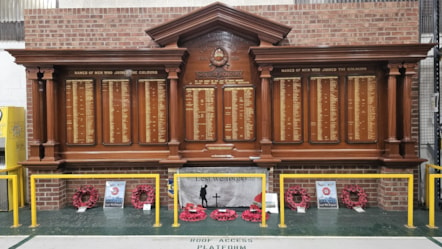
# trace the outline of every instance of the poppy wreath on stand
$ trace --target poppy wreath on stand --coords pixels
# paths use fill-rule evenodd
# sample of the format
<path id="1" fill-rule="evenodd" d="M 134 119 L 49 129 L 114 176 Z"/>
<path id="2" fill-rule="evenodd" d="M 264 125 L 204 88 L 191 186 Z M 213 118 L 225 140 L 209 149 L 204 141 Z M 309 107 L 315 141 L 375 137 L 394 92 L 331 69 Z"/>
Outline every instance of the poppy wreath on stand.
<path id="1" fill-rule="evenodd" d="M 348 208 L 352 208 L 358 206 L 359 206 L 363 209 L 367 204 L 368 200 L 367 199 L 367 195 L 364 190 L 363 188 L 362 188 L 358 185 L 346 185 L 342 191 L 341 195 L 341 199 L 344 205 Z M 358 199 L 357 201 L 353 200 L 352 199 L 352 194 L 357 195 Z"/>
<path id="2" fill-rule="evenodd" d="M 75 193 L 73 197 L 73 206 L 77 208 L 83 207 L 92 208 L 97 202 L 99 198 L 98 194 L 98 190 L 91 185 L 87 185 L 85 186 L 81 186 Z M 85 201 L 82 200 L 85 199 L 88 197 L 89 198 Z"/>
<path id="3" fill-rule="evenodd" d="M 307 209 L 309 206 L 310 197 L 306 189 L 302 188 L 299 186 L 295 186 L 288 188 L 288 189 L 285 193 L 285 200 L 288 206 L 291 210 L 295 210 L 299 207 L 303 207 Z M 300 202 L 296 202 L 295 200 L 295 196 L 301 196 L 301 200 Z"/>
<path id="4" fill-rule="evenodd" d="M 131 202 L 135 209 L 142 209 L 145 203 L 146 204 L 151 204 L 154 202 L 155 196 L 155 191 L 153 187 L 149 185 L 139 185 L 132 191 Z M 141 200 L 144 195 L 146 198 L 145 200 Z"/>

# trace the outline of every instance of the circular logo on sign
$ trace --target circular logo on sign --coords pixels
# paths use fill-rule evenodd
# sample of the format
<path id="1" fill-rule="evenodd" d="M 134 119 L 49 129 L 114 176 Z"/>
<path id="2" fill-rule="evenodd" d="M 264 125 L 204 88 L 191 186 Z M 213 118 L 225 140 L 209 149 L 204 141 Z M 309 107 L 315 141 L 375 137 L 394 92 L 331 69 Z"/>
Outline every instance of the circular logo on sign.
<path id="1" fill-rule="evenodd" d="M 322 191 L 324 195 L 330 195 L 331 191 L 328 187 L 324 187 Z"/>
<path id="2" fill-rule="evenodd" d="M 119 192 L 119 188 L 117 187 L 113 187 L 111 190 L 111 194 L 113 195 L 117 195 Z"/>
<path id="3" fill-rule="evenodd" d="M 228 59 L 228 55 L 226 51 L 222 48 L 221 47 L 217 47 L 213 52 L 211 57 L 210 60 L 211 64 L 217 67 L 221 67 L 225 65 L 227 63 Z"/>

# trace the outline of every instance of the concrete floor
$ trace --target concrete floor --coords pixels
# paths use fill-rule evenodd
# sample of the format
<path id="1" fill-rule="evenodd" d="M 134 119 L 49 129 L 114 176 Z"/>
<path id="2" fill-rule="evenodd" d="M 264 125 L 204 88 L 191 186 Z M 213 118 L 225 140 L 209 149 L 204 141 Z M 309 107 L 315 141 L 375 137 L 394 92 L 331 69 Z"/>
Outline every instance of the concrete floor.
<path id="1" fill-rule="evenodd" d="M 343 208 L 330 210 L 311 208 L 304 214 L 286 209 L 286 228 L 279 228 L 280 216 L 272 213 L 265 228 L 256 223 L 244 221 L 240 217 L 233 221 L 215 221 L 209 217 L 205 220 L 197 222 L 179 221 L 180 227 L 173 227 L 173 210 L 161 209 L 160 219 L 161 227 L 153 227 L 155 220 L 155 212 L 139 210 L 129 207 L 122 209 L 104 209 L 100 207 L 90 209 L 83 213 L 77 213 L 73 207 L 55 211 L 38 211 L 38 227 L 30 228 L 31 222 L 30 208 L 20 208 L 20 227 L 12 229 L 12 212 L 0 212 L 0 248 L 21 248 L 61 248 L 66 249 L 82 247 L 87 248 L 146 248 L 146 244 L 153 246 L 148 248 L 171 248 L 190 249 L 252 249 L 269 248 L 276 243 L 279 249 L 292 248 L 374 248 L 442 248 L 442 229 L 428 229 L 428 210 L 418 209 L 414 210 L 414 224 L 417 228 L 411 229 L 404 226 L 407 222 L 407 212 L 388 212 L 375 208 L 367 208 L 365 213 L 358 213 L 353 210 Z M 436 215 L 436 225 L 442 226 L 442 211 L 437 210 Z M 243 209 L 237 209 L 239 214 Z"/>

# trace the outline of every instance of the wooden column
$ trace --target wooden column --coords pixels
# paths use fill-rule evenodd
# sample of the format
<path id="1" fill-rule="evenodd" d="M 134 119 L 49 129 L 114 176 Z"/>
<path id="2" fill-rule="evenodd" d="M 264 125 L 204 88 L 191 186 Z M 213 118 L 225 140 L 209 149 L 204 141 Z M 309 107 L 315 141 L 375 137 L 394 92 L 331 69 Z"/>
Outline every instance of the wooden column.
<path id="1" fill-rule="evenodd" d="M 45 69 L 45 76 L 44 78 L 46 82 L 46 127 L 47 141 L 43 145 L 45 151 L 43 161 L 55 161 L 59 159 L 57 153 L 58 155 L 58 146 L 59 144 L 56 139 L 56 132 L 57 128 L 56 119 L 57 112 L 56 105 L 56 97 L 57 99 L 56 91 L 56 87 L 53 78 L 53 69 Z"/>
<path id="2" fill-rule="evenodd" d="M 415 152 L 415 146 L 416 142 L 412 140 L 411 128 L 412 120 L 411 116 L 412 110 L 411 111 L 412 105 L 411 95 L 412 89 L 412 78 L 416 73 L 415 69 L 416 65 L 415 63 L 408 63 L 404 64 L 405 74 L 403 85 L 403 91 L 402 108 L 403 116 L 402 122 L 403 130 L 403 137 L 401 141 L 402 153 L 404 158 L 416 158 L 417 156 Z"/>
<path id="3" fill-rule="evenodd" d="M 384 156 L 387 158 L 400 158 L 399 148 L 400 142 L 397 138 L 397 101 L 397 78 L 400 74 L 399 70 L 400 64 L 388 64 L 389 71 L 388 76 L 388 100 L 387 104 L 388 108 L 387 127 L 388 127 L 387 134 L 387 138 L 385 141 L 385 152 Z"/>
<path id="4" fill-rule="evenodd" d="M 181 156 L 179 154 L 179 146 L 180 144 L 178 136 L 178 131 L 180 124 L 178 106 L 178 78 L 179 80 L 178 74 L 180 71 L 179 67 L 176 66 L 166 67 L 166 72 L 168 73 L 169 87 L 169 125 L 170 139 L 168 143 L 169 149 L 169 155 L 167 160 L 162 160 L 161 163 L 174 163 L 172 164 L 180 163 L 184 163 L 186 160 L 181 160 Z"/>
<path id="5" fill-rule="evenodd" d="M 42 144 L 44 140 L 44 134 L 43 130 L 45 126 L 44 123 L 44 107 L 45 99 L 44 95 L 45 91 L 45 83 L 41 74 L 38 69 L 27 69 L 27 78 L 31 83 L 31 95 L 32 117 L 32 137 L 29 142 L 30 151 L 29 152 L 29 161 L 40 161 L 43 156 L 42 151 Z"/>
<path id="6" fill-rule="evenodd" d="M 261 127 L 261 141 L 260 139 L 261 150 L 260 159 L 254 161 L 259 164 L 261 163 L 266 165 L 275 163 L 280 161 L 280 160 L 273 158 L 271 151 L 272 147 L 271 134 L 271 100 L 270 81 L 271 75 L 270 73 L 273 69 L 273 67 L 269 65 L 261 65 L 258 69 L 261 73 L 260 77 L 261 79 L 261 121 L 260 119 Z"/>

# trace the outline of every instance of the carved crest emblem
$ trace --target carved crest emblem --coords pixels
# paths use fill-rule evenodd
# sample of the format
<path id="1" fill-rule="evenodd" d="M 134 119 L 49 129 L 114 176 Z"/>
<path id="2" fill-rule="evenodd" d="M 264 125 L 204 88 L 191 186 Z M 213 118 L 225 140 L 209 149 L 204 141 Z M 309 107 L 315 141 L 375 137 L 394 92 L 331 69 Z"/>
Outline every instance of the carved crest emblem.
<path id="1" fill-rule="evenodd" d="M 216 67 L 221 67 L 226 65 L 228 61 L 228 55 L 226 51 L 222 48 L 220 47 L 216 47 L 212 53 L 210 60 L 211 64 L 212 65 Z"/>

